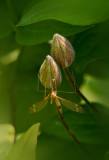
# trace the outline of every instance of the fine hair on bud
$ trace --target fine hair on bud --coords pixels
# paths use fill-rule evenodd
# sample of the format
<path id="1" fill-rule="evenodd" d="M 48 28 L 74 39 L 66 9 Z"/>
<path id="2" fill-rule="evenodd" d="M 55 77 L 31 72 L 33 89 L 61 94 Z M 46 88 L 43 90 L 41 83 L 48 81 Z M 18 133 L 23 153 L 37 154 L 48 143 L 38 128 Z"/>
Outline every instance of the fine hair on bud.
<path id="1" fill-rule="evenodd" d="M 69 67 L 71 65 L 75 58 L 75 52 L 71 44 L 67 39 L 62 36 L 58 34 L 54 34 L 51 48 L 51 55 L 55 60 L 58 64 L 60 66 L 64 68 Z"/>
<path id="2" fill-rule="evenodd" d="M 41 66 L 39 72 L 39 78 L 42 84 L 43 85 L 47 88 L 53 88 L 58 86 L 58 84 L 59 86 L 62 80 L 61 72 L 57 64 L 54 59 L 50 56 L 48 55 Z"/>

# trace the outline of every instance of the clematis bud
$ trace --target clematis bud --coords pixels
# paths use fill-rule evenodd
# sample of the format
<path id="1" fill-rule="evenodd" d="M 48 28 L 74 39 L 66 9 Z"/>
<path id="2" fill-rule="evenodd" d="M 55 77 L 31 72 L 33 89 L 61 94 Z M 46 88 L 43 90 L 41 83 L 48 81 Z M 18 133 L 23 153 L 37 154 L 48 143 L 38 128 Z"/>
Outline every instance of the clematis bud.
<path id="1" fill-rule="evenodd" d="M 56 87 L 59 85 L 60 85 L 60 84 L 62 80 L 61 72 L 57 64 L 54 59 L 50 56 L 48 55 L 41 66 L 39 72 L 39 78 L 42 84 L 43 85 L 47 88 L 51 88 Z"/>
<path id="2" fill-rule="evenodd" d="M 58 64 L 60 66 L 64 68 L 65 68 L 71 65 L 75 58 L 75 52 L 71 44 L 67 39 L 62 36 L 58 34 L 54 34 L 53 39 L 52 45 L 51 48 L 51 55 L 55 60 Z"/>

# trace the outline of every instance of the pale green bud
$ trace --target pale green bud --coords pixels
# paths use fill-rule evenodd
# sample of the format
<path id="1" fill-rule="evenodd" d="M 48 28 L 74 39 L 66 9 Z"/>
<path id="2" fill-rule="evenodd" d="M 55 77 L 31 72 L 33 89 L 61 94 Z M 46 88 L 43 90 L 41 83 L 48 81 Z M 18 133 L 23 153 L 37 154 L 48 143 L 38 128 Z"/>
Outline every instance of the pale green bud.
<path id="1" fill-rule="evenodd" d="M 50 56 L 48 55 L 41 66 L 39 72 L 39 78 L 42 84 L 43 85 L 47 88 L 51 88 L 56 87 L 59 85 L 60 85 L 60 84 L 62 80 L 61 72 L 57 64 L 54 59 Z"/>
<path id="2" fill-rule="evenodd" d="M 62 36 L 58 34 L 54 34 L 51 48 L 51 55 L 55 60 L 58 64 L 60 66 L 64 68 L 65 68 L 71 65 L 75 58 L 75 52 L 71 44 L 67 39 Z"/>

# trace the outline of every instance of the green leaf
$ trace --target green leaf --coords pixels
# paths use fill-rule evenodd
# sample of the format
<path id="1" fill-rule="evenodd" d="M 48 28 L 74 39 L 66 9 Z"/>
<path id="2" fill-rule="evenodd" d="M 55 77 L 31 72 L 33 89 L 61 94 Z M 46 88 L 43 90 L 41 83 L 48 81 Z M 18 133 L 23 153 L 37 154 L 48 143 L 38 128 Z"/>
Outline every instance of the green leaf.
<path id="1" fill-rule="evenodd" d="M 43 20 L 52 19 L 58 20 L 63 22 L 75 25 L 88 25 L 104 21 L 109 18 L 109 13 L 108 6 L 109 4 L 107 0 L 104 0 L 102 3 L 102 0 L 91 1 L 89 0 L 72 0 L 63 1 L 65 0 L 44 0 L 42 1 L 41 1 L 32 7 L 31 8 L 27 13 L 25 13 L 18 24 L 20 26 L 28 25 L 34 23 L 38 22 Z"/>
<path id="2" fill-rule="evenodd" d="M 18 27 L 17 29 L 17 33 L 16 38 L 17 42 L 21 44 L 28 45 L 36 44 L 40 43 L 45 42 L 52 39 L 53 38 L 53 34 L 58 33 L 64 36 L 68 36 L 76 33 L 81 32 L 88 29 L 93 26 L 73 26 L 69 24 L 60 22 L 55 20 L 47 20 L 43 21 L 30 25 L 22 27 Z"/>
<path id="3" fill-rule="evenodd" d="M 98 112 L 98 114 L 93 114 L 86 110 L 84 114 L 75 113 L 71 111 L 65 111 L 63 112 L 63 116 L 67 124 L 70 128 L 79 141 L 83 143 L 98 144 L 105 144 L 105 143 L 109 144 L 108 133 L 109 135 L 109 128 L 108 130 L 109 121 L 108 119 L 109 109 L 105 109 L 105 106 L 101 106 L 100 104 L 91 104 L 95 107 L 96 107 L 99 112 L 100 112 L 102 116 L 100 116 Z M 62 138 L 66 139 L 73 140 L 71 136 L 68 134 L 66 130 L 62 124 L 61 120 L 60 120 L 58 115 L 56 115 L 56 116 L 46 123 L 46 124 L 43 129 L 43 132 L 46 132 L 47 134 L 56 136 Z M 84 105 L 83 108 L 87 109 L 89 107 Z M 63 109 L 64 111 L 64 107 L 62 105 Z M 100 108 L 102 109 L 99 109 Z"/>
<path id="4" fill-rule="evenodd" d="M 20 160 L 18 159 L 25 160 L 31 160 L 29 159 L 35 160 L 35 150 L 37 142 L 37 138 L 40 124 L 39 123 L 34 125 L 27 131 L 27 132 L 23 134 L 19 140 L 15 143 L 7 158 L 7 160 Z"/>
<path id="5" fill-rule="evenodd" d="M 79 74 L 83 73 L 89 63 L 92 63 L 92 67 L 94 70 L 93 65 L 92 61 L 93 62 L 96 61 L 96 63 L 101 60 L 101 61 L 105 59 L 109 58 L 109 53 L 108 55 L 109 47 L 108 43 L 109 41 L 109 21 L 102 23 L 96 25 L 92 28 L 87 31 L 86 31 L 82 33 L 76 35 L 74 40 L 74 37 L 69 38 L 71 41 L 74 47 L 76 53 L 75 54 L 75 58 L 76 56 L 74 63 L 73 62 L 73 67 L 76 73 Z M 97 74 L 97 69 L 101 71 L 103 66 L 97 66 L 99 67 L 95 68 Z M 105 67 L 104 69 L 106 69 L 105 73 L 108 72 L 108 68 Z M 88 73 L 88 68 L 87 71 Z M 100 74 L 100 71 L 99 72 Z M 102 75 L 101 76 L 102 78 Z"/>
<path id="6" fill-rule="evenodd" d="M 83 93 L 89 100 L 93 102 L 97 102 L 108 107 L 109 107 L 109 79 L 98 79 L 94 77 L 88 76 L 86 76 L 84 80 L 84 84 L 82 85 L 81 89 Z"/>
<path id="7" fill-rule="evenodd" d="M 105 155 L 105 160 L 109 160 L 109 151 L 107 151 Z"/>
<path id="8" fill-rule="evenodd" d="M 6 0 L 1 0 L 0 3 L 0 39 L 5 37 L 12 33 L 14 29 L 13 30 L 14 26 L 13 28 L 13 22 L 12 21 L 10 12 L 8 8 Z"/>
<path id="9" fill-rule="evenodd" d="M 0 160 L 5 160 L 6 158 L 13 146 L 13 144 L 9 142 L 4 142 L 0 143 Z"/>
<path id="10" fill-rule="evenodd" d="M 14 142 L 14 137 L 15 131 L 13 126 L 9 124 L 0 124 L 0 143 L 3 142 L 7 142 L 5 141 L 12 143 Z"/>
<path id="11" fill-rule="evenodd" d="M 72 141 L 71 141 L 61 138 L 43 133 L 39 136 L 37 149 L 36 151 L 37 159 L 42 160 L 42 159 L 46 160 L 48 159 L 57 160 L 61 160 L 59 159 L 65 160 L 69 158 L 70 159 L 74 159 L 78 160 L 82 159 L 87 160 L 91 160 L 95 158 L 97 160 L 104 160 L 104 155 L 108 148 L 109 148 L 108 143 L 107 145 L 101 144 L 81 144 L 88 152 L 91 156 L 92 154 L 94 158 L 92 158 L 84 151 Z M 42 153 L 43 150 L 43 155 Z"/>
<path id="12" fill-rule="evenodd" d="M 10 124 L 0 124 L 0 159 L 3 160 L 4 160 L 10 151 L 13 145 L 15 136 L 15 132 L 14 127 Z"/>
<path id="13" fill-rule="evenodd" d="M 94 60 L 88 64 L 86 68 L 85 69 L 85 73 L 93 76 L 99 78 L 106 78 L 104 79 L 109 78 L 109 74 L 108 70 L 109 66 L 109 57 L 106 58 L 103 58 L 99 59 L 99 58 Z"/>

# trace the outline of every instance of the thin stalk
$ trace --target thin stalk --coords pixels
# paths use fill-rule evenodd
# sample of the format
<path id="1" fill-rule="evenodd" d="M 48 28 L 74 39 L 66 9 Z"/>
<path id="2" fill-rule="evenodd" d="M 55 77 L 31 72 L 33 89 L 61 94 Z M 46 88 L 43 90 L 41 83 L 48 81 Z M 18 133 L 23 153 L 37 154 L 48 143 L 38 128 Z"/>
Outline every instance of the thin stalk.
<path id="1" fill-rule="evenodd" d="M 64 126 L 69 134 L 73 139 L 76 143 L 77 144 L 81 147 L 81 145 L 77 138 L 76 137 L 73 133 L 71 129 L 69 128 L 64 119 L 63 116 L 58 107 L 57 106 L 58 113 L 61 121 Z"/>
<path id="2" fill-rule="evenodd" d="M 88 156 L 94 160 L 95 160 L 95 157 L 88 152 L 81 144 L 73 133 L 72 131 L 69 127 L 65 121 L 61 112 L 60 111 L 61 106 L 58 106 L 57 108 L 60 119 L 63 125 L 69 134 L 73 139 L 78 146 L 86 153 L 87 153 Z"/>
<path id="3" fill-rule="evenodd" d="M 94 112 L 98 112 L 89 101 L 80 91 L 76 85 L 68 70 L 68 68 L 63 68 L 63 69 L 68 80 L 72 86 L 75 90 L 75 91 L 86 103 Z"/>

